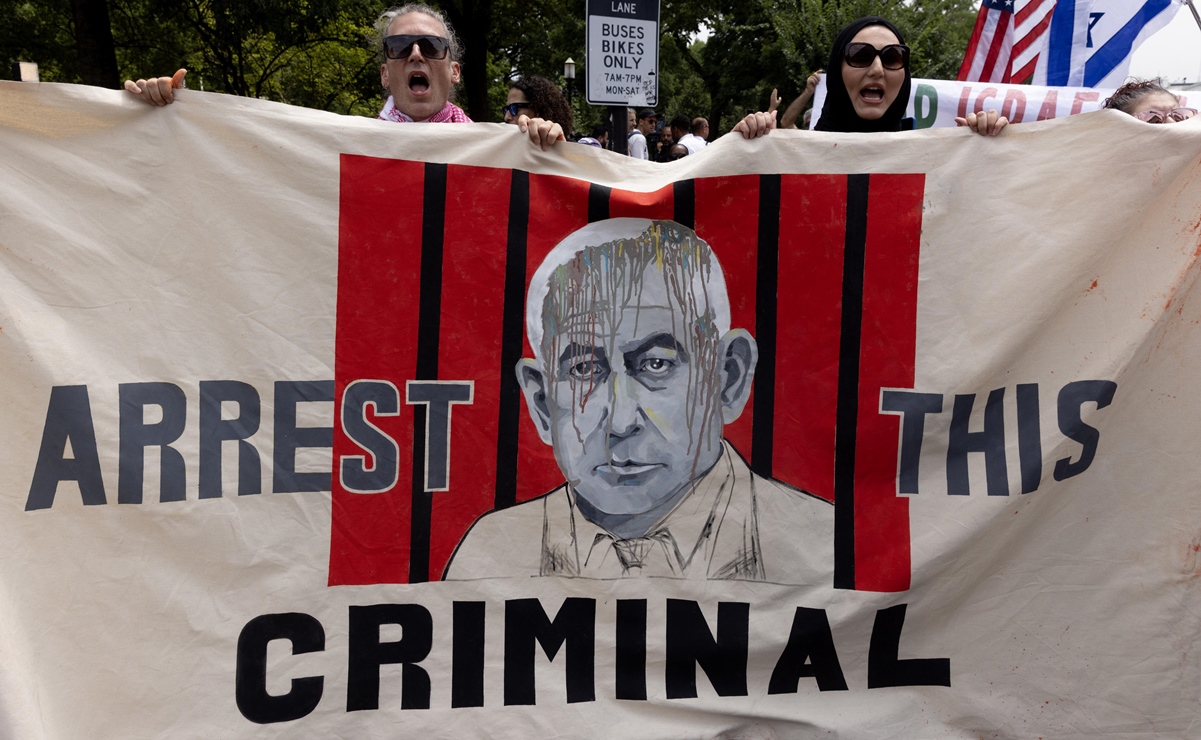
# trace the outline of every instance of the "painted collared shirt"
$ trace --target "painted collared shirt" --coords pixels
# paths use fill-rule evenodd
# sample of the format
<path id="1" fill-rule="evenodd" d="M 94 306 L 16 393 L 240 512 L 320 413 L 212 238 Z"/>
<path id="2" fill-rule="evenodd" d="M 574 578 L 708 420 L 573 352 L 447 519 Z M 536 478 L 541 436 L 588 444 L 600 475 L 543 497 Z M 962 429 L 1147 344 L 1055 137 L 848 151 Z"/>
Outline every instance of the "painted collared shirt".
<path id="1" fill-rule="evenodd" d="M 607 579 L 646 576 L 691 579 L 736 579 L 812 585 L 831 585 L 833 562 L 833 507 L 829 501 L 754 474 L 739 454 L 726 442 L 718 462 L 661 522 L 642 537 L 622 540 L 585 518 L 575 504 L 575 495 L 566 484 L 537 499 L 481 516 L 461 541 L 445 573 L 448 580 L 506 577 L 556 576 Z"/>

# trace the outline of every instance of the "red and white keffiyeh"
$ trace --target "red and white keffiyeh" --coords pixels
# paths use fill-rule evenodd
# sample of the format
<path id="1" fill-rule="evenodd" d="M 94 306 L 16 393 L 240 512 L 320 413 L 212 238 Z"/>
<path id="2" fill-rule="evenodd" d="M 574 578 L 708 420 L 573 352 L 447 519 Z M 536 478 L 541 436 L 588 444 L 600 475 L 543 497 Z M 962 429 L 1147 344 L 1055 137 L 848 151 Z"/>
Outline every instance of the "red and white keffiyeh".
<path id="1" fill-rule="evenodd" d="M 433 123 L 468 123 L 473 122 L 463 110 L 449 101 L 447 101 L 443 108 L 425 121 Z M 392 96 L 389 96 L 384 107 L 378 116 L 379 120 L 386 120 L 396 122 L 414 122 L 414 119 L 396 109 Z"/>

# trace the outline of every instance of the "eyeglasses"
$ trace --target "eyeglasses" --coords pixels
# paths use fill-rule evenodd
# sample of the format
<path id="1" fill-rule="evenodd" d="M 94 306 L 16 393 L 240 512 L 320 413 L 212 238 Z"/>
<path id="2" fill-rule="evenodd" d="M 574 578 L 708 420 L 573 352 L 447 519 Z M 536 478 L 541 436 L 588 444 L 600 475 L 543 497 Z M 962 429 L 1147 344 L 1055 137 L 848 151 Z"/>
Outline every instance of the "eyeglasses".
<path id="1" fill-rule="evenodd" d="M 903 69 L 909 64 L 910 48 L 902 44 L 892 44 L 879 49 L 869 43 L 861 42 L 852 42 L 845 47 L 844 60 L 849 66 L 856 68 L 868 68 L 879 55 L 882 66 L 886 69 L 895 70 Z"/>
<path id="2" fill-rule="evenodd" d="M 1143 111 L 1133 114 L 1138 120 L 1154 124 L 1158 124 L 1165 123 L 1169 121 L 1177 122 L 1186 120 L 1197 114 L 1197 110 L 1192 108 L 1176 108 L 1170 111 L 1158 110 L 1151 110 Z"/>
<path id="3" fill-rule="evenodd" d="M 511 117 L 515 117 L 518 116 L 520 110 L 532 107 L 532 104 L 528 102 L 513 102 L 502 107 L 502 113 Z"/>
<path id="4" fill-rule="evenodd" d="M 423 57 L 432 60 L 440 60 L 446 58 L 450 45 L 448 38 L 429 35 L 417 35 L 402 34 L 385 37 L 383 41 L 385 56 L 390 59 L 407 59 L 411 54 L 412 47 L 416 44 Z"/>

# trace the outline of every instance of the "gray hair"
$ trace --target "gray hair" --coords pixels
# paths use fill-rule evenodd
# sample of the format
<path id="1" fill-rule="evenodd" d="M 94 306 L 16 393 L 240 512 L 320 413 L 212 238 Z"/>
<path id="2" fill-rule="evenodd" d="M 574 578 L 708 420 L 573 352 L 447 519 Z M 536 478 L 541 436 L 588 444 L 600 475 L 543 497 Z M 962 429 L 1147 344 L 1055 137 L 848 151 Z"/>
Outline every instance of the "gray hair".
<path id="1" fill-rule="evenodd" d="M 568 322 L 568 317 L 585 306 L 587 311 L 599 311 L 604 305 L 610 310 L 637 304 L 645 268 L 653 263 L 671 286 L 692 334 L 718 339 L 731 329 L 731 310 L 722 267 L 708 244 L 699 238 L 692 229 L 672 221 L 654 221 L 642 218 L 615 218 L 592 223 L 568 235 L 548 253 L 530 280 L 526 302 L 526 333 L 537 361 L 545 362 L 547 346 Z M 599 299 L 595 284 L 607 286 L 606 295 Z"/>
<path id="2" fill-rule="evenodd" d="M 460 62 L 463 51 L 462 43 L 443 12 L 423 3 L 409 3 L 399 6 L 394 6 L 383 12 L 377 19 L 375 23 L 375 36 L 374 40 L 377 53 L 382 54 L 382 46 L 383 40 L 391 23 L 398 17 L 412 13 L 422 13 L 436 20 L 443 25 L 450 46 L 449 51 L 450 60 L 454 62 Z"/>

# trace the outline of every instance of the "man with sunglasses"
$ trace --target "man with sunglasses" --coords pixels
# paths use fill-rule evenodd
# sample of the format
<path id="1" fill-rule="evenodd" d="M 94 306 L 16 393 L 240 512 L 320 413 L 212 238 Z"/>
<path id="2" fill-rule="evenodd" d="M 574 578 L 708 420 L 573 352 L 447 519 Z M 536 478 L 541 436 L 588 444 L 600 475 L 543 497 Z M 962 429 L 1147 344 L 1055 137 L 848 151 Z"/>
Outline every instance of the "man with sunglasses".
<path id="1" fill-rule="evenodd" d="M 472 121 L 465 112 L 450 100 L 454 85 L 460 81 L 461 44 L 441 11 L 420 3 L 411 3 L 384 11 L 375 25 L 381 33 L 384 58 L 380 68 L 381 83 L 390 94 L 379 116 L 381 120 L 400 122 L 462 123 Z M 151 105 L 161 106 L 173 103 L 175 90 L 182 87 L 186 70 L 181 69 L 174 76 L 125 82 L 125 89 Z M 553 122 L 521 115 L 517 121 L 520 130 L 544 150 L 565 138 L 561 126 Z"/>
<path id="2" fill-rule="evenodd" d="M 465 112 L 450 100 L 454 85 L 460 82 L 460 44 L 442 19 L 420 9 L 403 12 L 406 8 L 384 12 L 377 26 L 384 29 L 382 41 L 384 58 L 380 68 L 381 83 L 390 93 L 379 118 L 396 122 L 472 122 Z"/>

